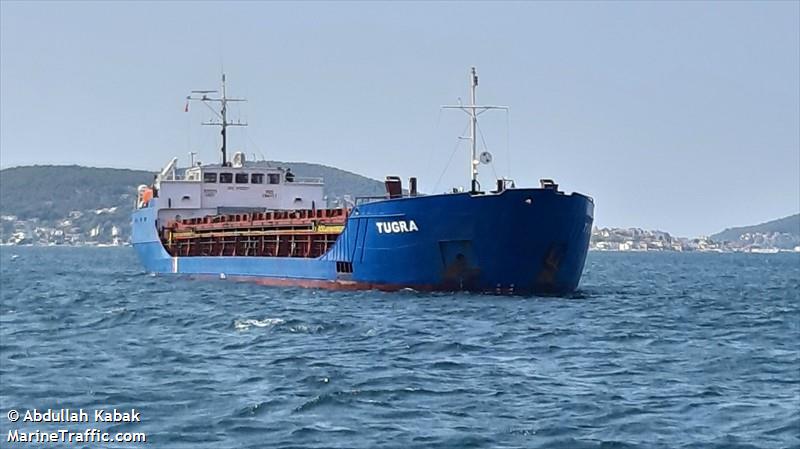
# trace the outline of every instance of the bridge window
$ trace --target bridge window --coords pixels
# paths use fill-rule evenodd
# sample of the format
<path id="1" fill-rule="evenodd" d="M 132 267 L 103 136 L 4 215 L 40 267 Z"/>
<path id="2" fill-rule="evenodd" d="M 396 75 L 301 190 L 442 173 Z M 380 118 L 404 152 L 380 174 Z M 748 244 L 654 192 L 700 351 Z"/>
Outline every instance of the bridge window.
<path id="1" fill-rule="evenodd" d="M 250 177 L 250 182 L 253 184 L 263 184 L 264 182 L 264 174 L 262 173 L 252 173 Z"/>
<path id="2" fill-rule="evenodd" d="M 269 184 L 279 184 L 280 182 L 280 174 L 276 174 L 272 173 L 268 175 L 269 177 Z"/>
<path id="3" fill-rule="evenodd" d="M 235 178 L 235 182 L 238 184 L 247 184 L 248 182 L 248 174 L 246 173 L 236 173 Z"/>
<path id="4" fill-rule="evenodd" d="M 205 172 L 204 174 L 203 181 L 207 183 L 216 183 L 217 181 L 217 173 Z"/>
<path id="5" fill-rule="evenodd" d="M 222 183 L 232 183 L 233 181 L 233 174 L 231 173 L 220 173 L 219 176 L 219 182 Z"/>

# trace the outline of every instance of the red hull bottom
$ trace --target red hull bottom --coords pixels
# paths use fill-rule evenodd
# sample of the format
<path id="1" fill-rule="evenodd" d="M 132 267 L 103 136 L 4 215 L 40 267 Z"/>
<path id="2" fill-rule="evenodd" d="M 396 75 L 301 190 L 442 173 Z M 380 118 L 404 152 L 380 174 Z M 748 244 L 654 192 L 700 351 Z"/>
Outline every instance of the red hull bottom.
<path id="1" fill-rule="evenodd" d="M 339 291 L 356 291 L 373 290 L 387 292 L 395 292 L 403 290 L 408 290 L 424 292 L 455 292 L 451 290 L 425 285 L 416 285 L 412 286 L 406 285 L 384 284 L 371 283 L 343 280 L 323 280 L 292 278 L 260 277 L 256 276 L 240 276 L 230 275 L 222 276 L 206 274 L 177 274 L 183 277 L 200 280 L 226 280 L 230 281 L 252 283 L 264 286 L 275 287 L 295 287 L 313 289 L 319 289 Z M 502 295 L 510 295 L 522 293 L 507 289 L 498 289 L 494 291 L 476 292 Z"/>

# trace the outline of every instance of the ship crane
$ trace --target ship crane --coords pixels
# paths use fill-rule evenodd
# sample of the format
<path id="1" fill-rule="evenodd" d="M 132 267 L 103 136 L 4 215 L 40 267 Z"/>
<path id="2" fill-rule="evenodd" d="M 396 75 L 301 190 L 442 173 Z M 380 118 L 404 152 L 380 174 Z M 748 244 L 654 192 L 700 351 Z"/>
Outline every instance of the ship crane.
<path id="1" fill-rule="evenodd" d="M 473 194 L 478 193 L 479 189 L 478 176 L 478 166 L 482 161 L 478 159 L 477 148 L 477 116 L 489 110 L 508 110 L 508 106 L 486 105 L 476 105 L 476 92 L 478 84 L 478 78 L 476 68 L 472 66 L 470 80 L 470 105 L 445 105 L 441 107 L 444 109 L 459 109 L 465 112 L 469 115 L 470 123 L 470 134 L 468 138 L 470 145 L 469 177 L 471 181 L 471 186 L 470 190 Z M 484 160 L 491 161 L 491 157 L 481 155 Z"/>
<path id="2" fill-rule="evenodd" d="M 227 166 L 227 127 L 232 126 L 247 126 L 247 124 L 240 121 L 232 122 L 228 121 L 227 116 L 227 102 L 242 102 L 247 100 L 243 98 L 228 98 L 226 92 L 226 79 L 223 72 L 221 84 L 221 96 L 217 98 L 210 97 L 209 94 L 219 93 L 215 90 L 193 90 L 190 95 L 186 97 L 187 101 L 201 101 L 217 116 L 218 120 L 211 120 L 202 123 L 202 125 L 215 126 L 220 126 L 222 138 L 221 157 L 222 166 Z M 208 104 L 213 102 L 220 103 L 220 111 L 218 112 Z"/>

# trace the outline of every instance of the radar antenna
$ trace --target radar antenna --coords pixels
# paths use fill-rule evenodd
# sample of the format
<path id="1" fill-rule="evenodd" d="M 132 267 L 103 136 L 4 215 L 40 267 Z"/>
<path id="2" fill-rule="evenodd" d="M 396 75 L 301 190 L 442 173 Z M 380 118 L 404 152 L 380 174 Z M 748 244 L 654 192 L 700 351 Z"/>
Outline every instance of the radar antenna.
<path id="1" fill-rule="evenodd" d="M 458 109 L 462 110 L 468 114 L 470 118 L 470 135 L 468 138 L 471 144 L 471 154 L 469 168 L 471 183 L 471 193 L 478 193 L 478 165 L 482 161 L 478 160 L 477 149 L 477 117 L 484 112 L 497 109 L 508 110 L 508 106 L 482 105 L 476 105 L 476 91 L 478 84 L 478 78 L 475 67 L 471 67 L 470 88 L 471 96 L 469 105 L 446 105 L 441 107 L 444 109 Z"/>
<path id="2" fill-rule="evenodd" d="M 221 86 L 221 97 L 217 98 L 212 98 L 207 94 L 213 94 L 218 92 L 214 90 L 193 90 L 190 95 L 186 97 L 187 101 L 201 101 L 212 110 L 219 120 L 212 120 L 202 123 L 203 125 L 216 126 L 221 126 L 222 144 L 221 150 L 222 156 L 222 166 L 227 166 L 227 127 L 232 126 L 247 126 L 247 124 L 240 121 L 230 122 L 227 119 L 227 102 L 242 102 L 247 100 L 242 98 L 228 98 L 226 94 L 226 79 L 223 72 Z M 218 112 L 208 104 L 212 102 L 220 103 L 220 111 Z"/>

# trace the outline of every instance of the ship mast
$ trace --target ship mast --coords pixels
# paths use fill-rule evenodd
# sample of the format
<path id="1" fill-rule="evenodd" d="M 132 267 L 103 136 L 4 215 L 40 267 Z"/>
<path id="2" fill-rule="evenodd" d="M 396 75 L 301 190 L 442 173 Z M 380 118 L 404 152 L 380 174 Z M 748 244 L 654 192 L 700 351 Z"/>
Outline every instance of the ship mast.
<path id="1" fill-rule="evenodd" d="M 488 110 L 499 109 L 508 110 L 508 106 L 480 105 L 476 105 L 476 94 L 478 83 L 478 78 L 476 68 L 472 66 L 470 76 L 470 105 L 451 105 L 441 106 L 445 109 L 461 109 L 469 115 L 470 123 L 470 135 L 467 140 L 470 140 L 470 154 L 469 167 L 470 189 L 471 194 L 479 192 L 478 171 L 479 162 L 477 152 L 477 116 Z"/>
<path id="2" fill-rule="evenodd" d="M 470 165 L 471 187 L 471 192 L 477 192 L 477 187 L 478 163 L 477 156 L 477 115 L 475 107 L 476 103 L 476 93 L 478 82 L 478 78 L 476 72 L 476 67 L 471 67 L 471 79 L 470 100 L 471 100 L 469 112 L 470 116 L 470 134 L 471 152 Z"/>
<path id="3" fill-rule="evenodd" d="M 227 127 L 232 126 L 248 126 L 240 121 L 232 122 L 227 121 L 227 102 L 242 102 L 247 100 L 242 98 L 228 98 L 226 92 L 226 78 L 223 72 L 221 86 L 221 97 L 217 98 L 208 97 L 208 94 L 213 94 L 218 92 L 214 90 L 193 90 L 190 95 L 186 97 L 189 100 L 201 101 L 212 110 L 219 120 L 211 120 L 202 123 L 202 125 L 217 126 L 221 127 L 222 144 L 221 151 L 221 160 L 222 166 L 227 166 Z M 220 111 L 218 112 L 208 104 L 212 102 L 220 103 Z"/>

